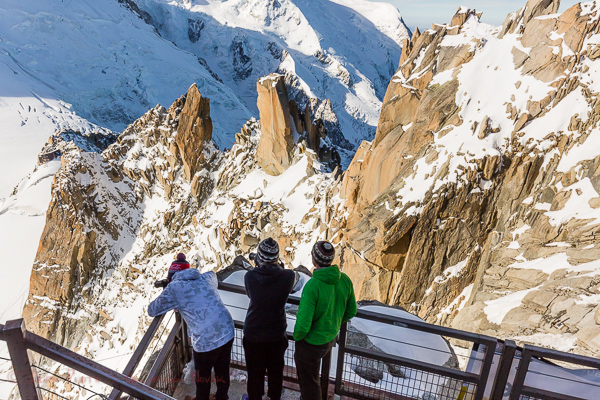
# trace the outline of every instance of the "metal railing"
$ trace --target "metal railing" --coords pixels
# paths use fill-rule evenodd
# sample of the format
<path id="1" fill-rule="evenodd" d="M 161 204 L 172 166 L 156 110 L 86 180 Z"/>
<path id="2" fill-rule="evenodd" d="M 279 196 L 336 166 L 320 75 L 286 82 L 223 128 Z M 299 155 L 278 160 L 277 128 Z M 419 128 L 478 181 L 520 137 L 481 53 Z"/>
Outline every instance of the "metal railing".
<path id="1" fill-rule="evenodd" d="M 478 372 L 465 372 L 460 370 L 363 348 L 347 344 L 347 324 L 343 325 L 336 343 L 337 355 L 336 360 L 331 360 L 331 353 L 323 360 L 321 371 L 322 398 L 326 399 L 331 384 L 335 394 L 357 399 L 404 399 L 417 398 L 418 395 L 429 394 L 440 400 L 482 400 L 490 372 L 497 343 L 496 339 L 488 336 L 475 334 L 412 320 L 359 309 L 357 314 L 358 318 L 378 323 L 382 323 L 417 331 L 451 338 L 472 343 L 483 355 L 475 367 Z M 354 372 L 363 364 L 382 364 L 399 373 L 388 374 L 377 384 L 372 384 Z M 236 333 L 232 354 L 232 367 L 245 369 L 242 341 L 243 321 L 235 321 Z M 295 344 L 290 334 L 288 334 L 289 345 L 285 355 L 286 367 L 284 371 L 284 380 L 294 383 L 298 383 L 293 356 Z M 219 290 L 246 295 L 244 287 L 220 282 Z M 288 304 L 299 305 L 299 299 L 291 295 L 288 299 Z M 335 362 L 334 377 L 330 376 L 330 363 Z"/>
<path id="2" fill-rule="evenodd" d="M 366 311 L 358 309 L 357 317 L 367 320 L 398 326 L 417 331 L 470 342 L 476 347 L 481 347 L 484 355 L 477 372 L 467 372 L 444 366 L 352 346 L 346 344 L 347 328 L 343 326 L 340 334 L 335 385 L 335 393 L 361 399 L 400 398 L 417 398 L 426 395 L 441 400 L 455 400 L 459 398 L 478 400 L 482 400 L 491 367 L 497 340 L 491 337 L 428 324 L 423 322 Z M 361 360 L 372 360 L 386 364 L 390 368 L 397 370 L 398 374 L 387 374 L 383 381 L 377 385 L 366 385 L 352 375 L 352 371 L 356 371 Z"/>
<path id="3" fill-rule="evenodd" d="M 600 379 L 586 379 L 588 378 L 598 378 L 600 374 L 600 360 L 593 358 L 529 345 L 525 345 L 521 353 L 520 359 L 510 394 L 510 400 L 588 400 L 600 398 Z M 574 373 L 574 371 L 584 373 L 584 375 Z"/>
<path id="4" fill-rule="evenodd" d="M 181 317 L 179 313 L 175 313 L 176 320 L 158 355 L 147 373 L 142 372 L 139 377 L 146 385 L 170 396 L 174 393 L 181 379 L 185 365 L 192 359 L 192 353 L 190 340 L 187 334 L 187 326 L 185 322 Z M 157 344 L 164 331 L 157 335 L 160 326 L 164 319 L 164 315 L 155 317 L 149 328 L 131 358 L 123 373 L 128 376 L 133 376 L 143 357 L 147 353 L 153 338 L 156 338 Z M 121 399 L 122 392 L 115 388 L 108 397 L 109 400 L 116 400 Z"/>
<path id="5" fill-rule="evenodd" d="M 155 389 L 134 380 L 127 376 L 112 370 L 98 363 L 44 338 L 27 331 L 23 319 L 9 321 L 4 325 L 0 325 L 0 340 L 6 341 L 21 398 L 25 400 L 42 400 L 41 389 L 36 368 L 32 362 L 31 351 L 80 372 L 90 377 L 139 399 L 156 400 L 174 400 L 173 398 Z"/>
<path id="6" fill-rule="evenodd" d="M 380 324 L 417 333 L 422 336 L 433 335 L 471 344 L 469 363 L 464 371 L 456 366 L 441 365 L 372 348 L 355 345 L 349 337 L 358 331 L 351 325 L 343 324 L 333 351 L 323 361 L 321 369 L 322 400 L 332 393 L 352 399 L 451 400 L 587 400 L 600 398 L 600 380 L 587 380 L 552 362 L 568 363 L 575 368 L 587 367 L 589 376 L 600 377 L 600 360 L 592 358 L 527 345 L 520 349 L 512 340 L 501 341 L 491 337 L 430 324 L 420 321 L 359 309 L 356 317 L 371 324 Z M 122 374 L 118 373 L 52 342 L 26 331 L 23 320 L 10 321 L 4 326 L 0 325 L 0 339 L 7 342 L 19 390 L 23 399 L 41 400 L 40 387 L 37 381 L 37 371 L 30 359 L 29 351 L 33 351 L 90 376 L 114 388 L 107 399 L 116 400 L 127 394 L 130 399 L 170 399 L 182 377 L 184 366 L 192 359 L 192 349 L 185 321 L 175 312 L 175 322 L 163 343 L 162 337 L 169 324 L 159 333 L 165 316 L 155 317 Z M 244 321 L 236 320 L 231 367 L 246 370 L 242 338 Z M 298 384 L 294 359 L 295 343 L 288 333 L 289 346 L 285 354 L 284 382 Z M 138 375 L 139 382 L 132 378 L 143 359 L 147 359 L 160 343 L 163 344 L 154 362 Z M 245 295 L 244 287 L 220 282 L 218 290 Z M 382 372 L 376 380 L 370 380 L 358 371 L 368 369 Z M 403 342 L 401 338 L 389 337 L 384 339 L 413 346 L 427 348 L 416 343 Z M 288 303 L 298 306 L 299 298 L 290 295 Z M 579 394 L 587 387 L 588 396 Z M 154 341 L 156 345 L 150 350 L 150 344 Z"/>

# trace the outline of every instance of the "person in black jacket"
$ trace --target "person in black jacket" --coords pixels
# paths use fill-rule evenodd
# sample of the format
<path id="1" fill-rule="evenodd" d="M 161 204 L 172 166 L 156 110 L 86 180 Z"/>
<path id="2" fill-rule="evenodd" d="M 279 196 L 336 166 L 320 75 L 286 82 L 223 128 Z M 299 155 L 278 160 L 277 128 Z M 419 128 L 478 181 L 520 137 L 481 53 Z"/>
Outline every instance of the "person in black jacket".
<path id="1" fill-rule="evenodd" d="M 280 400 L 282 391 L 284 362 L 284 357 L 288 344 L 286 333 L 287 324 L 285 310 L 286 301 L 293 288 L 296 275 L 294 271 L 284 269 L 283 264 L 279 264 L 279 245 L 274 239 L 268 238 L 259 244 L 255 261 L 257 268 L 247 272 L 245 276 L 245 285 L 250 301 L 244 325 L 244 331 L 243 344 L 245 352 L 248 375 L 247 388 L 249 400 L 261 400 L 264 393 L 264 387 L 265 371 L 268 376 L 268 395 L 271 400 Z"/>

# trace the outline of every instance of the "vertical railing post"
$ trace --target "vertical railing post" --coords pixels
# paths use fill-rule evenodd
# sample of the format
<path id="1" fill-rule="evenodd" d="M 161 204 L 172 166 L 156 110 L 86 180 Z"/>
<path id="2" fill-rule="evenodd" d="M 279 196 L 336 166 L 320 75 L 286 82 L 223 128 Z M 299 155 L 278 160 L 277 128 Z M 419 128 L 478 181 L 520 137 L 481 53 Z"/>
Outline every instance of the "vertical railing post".
<path id="1" fill-rule="evenodd" d="M 182 339 L 184 350 L 183 355 L 184 353 L 185 363 L 189 362 L 192 358 L 191 341 L 190 337 L 188 335 L 188 329 L 187 324 L 183 318 L 181 318 L 181 329 Z"/>
<path id="2" fill-rule="evenodd" d="M 512 400 L 519 400 L 521 392 L 525 382 L 526 374 L 527 374 L 532 357 L 531 351 L 527 349 L 527 344 L 522 353 L 521 359 L 518 366 L 516 375 L 513 384 L 509 399 Z"/>
<path id="3" fill-rule="evenodd" d="M 4 326 L 2 333 L 4 340 L 6 340 L 9 353 L 12 363 L 20 394 L 22 399 L 31 400 L 41 400 L 42 396 L 37 386 L 38 381 L 37 372 L 32 366 L 31 360 L 27 348 L 25 340 L 25 335 L 26 329 L 24 319 L 10 320 Z"/>
<path id="4" fill-rule="evenodd" d="M 516 350 L 516 343 L 511 340 L 506 340 L 502 352 L 491 395 L 491 400 L 502 400 L 503 396 L 508 380 L 514 359 L 514 357 Z"/>
<path id="5" fill-rule="evenodd" d="M 498 344 L 497 339 L 493 340 L 489 340 L 482 343 L 485 348 L 485 356 L 482 363 L 481 370 L 479 377 L 479 382 L 474 396 L 474 400 L 482 400 L 484 397 L 485 391 L 488 384 L 488 379 L 490 371 L 492 366 L 496 348 L 497 344 Z"/>
<path id="6" fill-rule="evenodd" d="M 334 393 L 339 395 L 341 394 L 343 373 L 345 354 L 346 347 L 347 329 L 348 323 L 346 322 L 341 326 L 338 344 L 338 353 L 337 358 L 336 373 Z"/>
<path id="7" fill-rule="evenodd" d="M 321 378 L 320 376 L 321 384 L 321 396 L 322 400 L 327 400 L 328 396 L 329 388 L 329 380 L 330 374 L 331 356 L 332 350 L 330 350 L 326 356 L 322 359 L 321 370 Z"/>

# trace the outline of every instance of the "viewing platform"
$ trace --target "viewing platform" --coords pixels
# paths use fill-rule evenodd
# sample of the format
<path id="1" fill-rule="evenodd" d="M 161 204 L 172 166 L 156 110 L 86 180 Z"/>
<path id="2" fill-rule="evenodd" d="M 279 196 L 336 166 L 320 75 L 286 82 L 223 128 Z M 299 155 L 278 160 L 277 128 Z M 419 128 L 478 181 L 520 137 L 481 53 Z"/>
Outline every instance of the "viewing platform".
<path id="1" fill-rule="evenodd" d="M 405 318 L 389 313 L 373 312 L 362 307 L 351 322 L 343 325 L 335 345 L 321 366 L 322 399 L 477 400 L 489 399 L 496 400 L 596 400 L 600 398 L 600 359 L 531 346 L 518 347 L 514 342 L 430 324 L 411 318 Z M 71 399 L 67 393 L 58 393 L 41 383 L 40 376 L 51 372 L 32 362 L 41 356 L 101 382 L 113 390 L 108 394 L 90 391 L 85 398 L 170 400 L 194 395 L 195 387 L 183 374 L 193 355 L 185 323 L 175 311 L 154 319 L 123 371 L 117 372 L 26 330 L 23 320 L 10 321 L 0 327 L 0 340 L 6 340 L 21 398 L 29 400 Z M 245 362 L 242 343 L 243 307 L 226 303 L 232 297 L 224 295 L 224 301 L 234 316 L 236 331 L 231 359 L 232 383 L 229 398 L 236 400 L 245 392 Z M 285 356 L 284 383 L 286 400 L 299 398 L 294 358 L 294 342 L 288 332 L 289 346 Z M 221 282 L 218 289 L 224 294 L 245 295 L 245 289 L 241 286 Z M 400 349 L 408 349 L 402 354 L 393 354 L 381 341 L 387 341 Z M 288 301 L 291 307 L 300 303 L 298 298 L 291 295 Z M 69 385 L 82 386 L 60 375 L 55 375 Z M 448 343 L 447 348 L 431 345 L 432 340 Z M 356 328 L 365 326 L 373 328 L 364 335 Z M 375 332 L 395 332 L 392 336 L 376 336 Z M 370 340 L 360 341 L 365 335 Z"/>

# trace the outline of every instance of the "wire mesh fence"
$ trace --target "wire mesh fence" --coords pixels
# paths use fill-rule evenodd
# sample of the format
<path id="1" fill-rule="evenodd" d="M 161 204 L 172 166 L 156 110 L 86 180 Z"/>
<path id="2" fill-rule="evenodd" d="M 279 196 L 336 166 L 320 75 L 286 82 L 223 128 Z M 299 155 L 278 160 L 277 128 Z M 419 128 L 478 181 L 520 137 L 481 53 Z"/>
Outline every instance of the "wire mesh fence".
<path id="1" fill-rule="evenodd" d="M 341 391 L 348 396 L 360 399 L 412 399 L 445 400 L 468 399 L 473 397 L 478 385 L 456 379 L 450 378 L 441 374 L 409 367 L 394 363 L 386 362 L 369 357 L 346 354 L 344 358 L 342 376 L 342 384 Z"/>
<path id="2" fill-rule="evenodd" d="M 236 322 L 235 334 L 231 356 L 231 367 L 234 368 L 245 371 L 247 370 L 245 355 L 243 345 L 243 326 L 241 322 Z M 291 335 L 288 333 L 288 347 L 284 355 L 284 380 L 296 383 L 298 380 L 295 365 L 294 357 L 295 347 L 295 343 Z"/>
<path id="3" fill-rule="evenodd" d="M 109 390 L 110 387 L 90 377 L 68 368 L 63 365 L 55 363 L 50 359 L 46 357 L 40 357 L 38 364 L 33 365 L 37 373 L 38 381 L 37 388 L 44 400 L 69 399 L 76 395 L 83 398 L 107 399 L 107 396 L 100 392 Z M 94 387 L 93 390 L 90 386 Z"/>
<path id="4" fill-rule="evenodd" d="M 159 373 L 151 382 L 147 382 L 149 386 L 171 396 L 174 392 L 181 379 L 183 373 L 183 369 L 185 365 L 184 350 L 181 345 L 183 341 L 178 341 L 177 343 L 173 343 L 166 359 Z"/>

